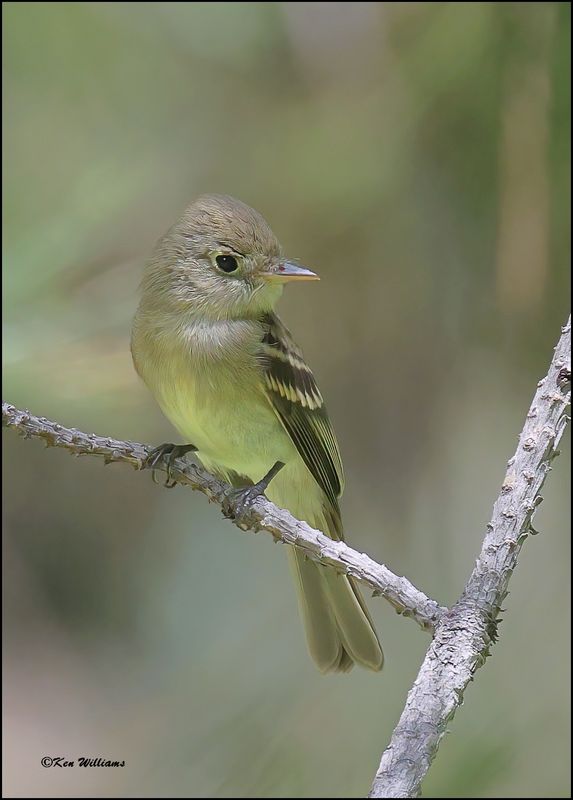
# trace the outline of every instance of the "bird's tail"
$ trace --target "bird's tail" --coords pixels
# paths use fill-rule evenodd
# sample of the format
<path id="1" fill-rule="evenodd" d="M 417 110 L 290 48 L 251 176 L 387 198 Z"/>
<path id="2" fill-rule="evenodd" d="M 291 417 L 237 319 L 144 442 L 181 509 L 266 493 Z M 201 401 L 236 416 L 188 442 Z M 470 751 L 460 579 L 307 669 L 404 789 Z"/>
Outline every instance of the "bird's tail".
<path id="1" fill-rule="evenodd" d="M 354 581 L 330 568 L 311 561 L 302 553 L 294 548 L 289 548 L 289 558 L 295 578 L 300 611 L 303 619 L 309 651 L 318 668 L 324 673 L 335 671 L 345 672 L 350 670 L 355 663 L 370 670 L 379 671 L 383 665 L 384 658 L 382 649 L 366 606 Z M 335 532 L 331 530 L 325 515 L 310 524 L 331 536 Z"/>

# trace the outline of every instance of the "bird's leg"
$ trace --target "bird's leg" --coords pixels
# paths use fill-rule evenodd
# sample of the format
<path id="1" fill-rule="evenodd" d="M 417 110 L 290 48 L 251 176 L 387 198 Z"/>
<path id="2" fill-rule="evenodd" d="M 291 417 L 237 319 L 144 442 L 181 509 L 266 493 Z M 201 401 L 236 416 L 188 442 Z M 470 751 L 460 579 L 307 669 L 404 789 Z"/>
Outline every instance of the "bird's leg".
<path id="1" fill-rule="evenodd" d="M 153 481 L 157 484 L 156 475 L 156 471 L 157 467 L 161 461 L 165 461 L 166 467 L 167 477 L 163 484 L 165 488 L 173 488 L 176 484 L 172 477 L 171 473 L 175 460 L 183 456 L 187 453 L 197 451 L 197 447 L 191 444 L 182 445 L 178 445 L 171 443 L 165 443 L 153 449 L 146 458 L 142 468 L 151 468 Z"/>
<path id="2" fill-rule="evenodd" d="M 277 461 L 264 477 L 254 485 L 245 488 L 231 489 L 227 490 L 225 500 L 223 504 L 223 512 L 225 516 L 237 520 L 244 516 L 250 509 L 253 503 L 258 497 L 263 496 L 271 481 L 285 465 L 283 462 Z"/>

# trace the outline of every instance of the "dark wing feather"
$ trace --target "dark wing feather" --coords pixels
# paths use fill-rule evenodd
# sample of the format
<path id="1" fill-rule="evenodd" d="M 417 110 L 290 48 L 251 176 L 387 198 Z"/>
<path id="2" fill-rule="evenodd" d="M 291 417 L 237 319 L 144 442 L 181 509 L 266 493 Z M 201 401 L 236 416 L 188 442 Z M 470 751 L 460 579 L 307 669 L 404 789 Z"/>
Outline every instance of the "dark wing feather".
<path id="1" fill-rule="evenodd" d="M 267 395 L 277 415 L 296 447 L 304 462 L 327 497 L 336 532 L 341 536 L 341 526 L 337 499 L 341 495 L 344 484 L 343 469 L 338 445 L 319 390 L 311 370 L 305 363 L 301 352 L 292 339 L 290 332 L 274 314 L 267 314 L 262 321 L 264 328 L 261 352 Z"/>

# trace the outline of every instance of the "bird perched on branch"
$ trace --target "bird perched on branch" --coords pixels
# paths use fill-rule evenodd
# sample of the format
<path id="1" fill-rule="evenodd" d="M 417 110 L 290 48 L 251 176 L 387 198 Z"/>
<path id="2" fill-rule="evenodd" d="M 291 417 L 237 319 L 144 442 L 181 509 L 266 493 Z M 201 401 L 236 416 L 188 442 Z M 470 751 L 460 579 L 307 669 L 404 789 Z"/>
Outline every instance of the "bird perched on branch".
<path id="1" fill-rule="evenodd" d="M 135 368 L 154 395 L 164 413 L 189 444 L 161 446 L 154 451 L 151 466 L 166 458 L 168 465 L 185 452 L 194 451 L 206 469 L 233 485 L 245 503 L 264 491 L 270 500 L 337 541 L 344 537 L 338 502 L 344 482 L 339 448 L 314 376 L 289 332 L 273 310 L 286 283 L 319 279 L 315 273 L 284 258 L 278 241 L 261 214 L 229 196 L 206 195 L 195 200 L 157 244 L 144 272 L 141 300 L 134 320 L 131 345 Z M 350 670 L 354 663 L 376 671 L 382 668 L 383 654 L 367 608 L 353 580 L 306 558 L 299 550 L 288 547 L 310 654 L 322 672 Z"/>

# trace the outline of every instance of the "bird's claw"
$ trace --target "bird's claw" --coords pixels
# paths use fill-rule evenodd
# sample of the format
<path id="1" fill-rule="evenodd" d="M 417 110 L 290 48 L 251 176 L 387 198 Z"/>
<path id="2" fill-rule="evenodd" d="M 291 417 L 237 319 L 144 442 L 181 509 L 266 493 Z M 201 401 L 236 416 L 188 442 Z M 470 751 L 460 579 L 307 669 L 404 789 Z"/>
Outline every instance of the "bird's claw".
<path id="1" fill-rule="evenodd" d="M 152 469 L 152 478 L 155 484 L 160 483 L 156 478 L 157 469 L 161 462 L 164 462 L 166 467 L 166 480 L 161 482 L 165 488 L 173 488 L 178 482 L 172 478 L 172 471 L 175 461 L 189 452 L 194 452 L 198 449 L 192 444 L 182 445 L 178 445 L 171 443 L 165 443 L 153 449 L 146 458 L 143 464 L 143 468 L 148 468 Z"/>
<path id="2" fill-rule="evenodd" d="M 264 488 L 259 487 L 259 483 L 245 488 L 235 489 L 229 489 L 226 491 L 222 506 L 223 514 L 228 518 L 237 521 L 244 519 L 252 507 L 256 499 L 264 495 Z"/>
<path id="3" fill-rule="evenodd" d="M 242 520 L 246 522 L 246 518 L 251 510 L 254 503 L 259 497 L 263 496 L 271 481 L 284 466 L 283 462 L 276 462 L 266 475 L 258 482 L 251 486 L 240 488 L 231 488 L 226 491 L 222 506 L 223 514 L 228 518 L 238 522 Z"/>

